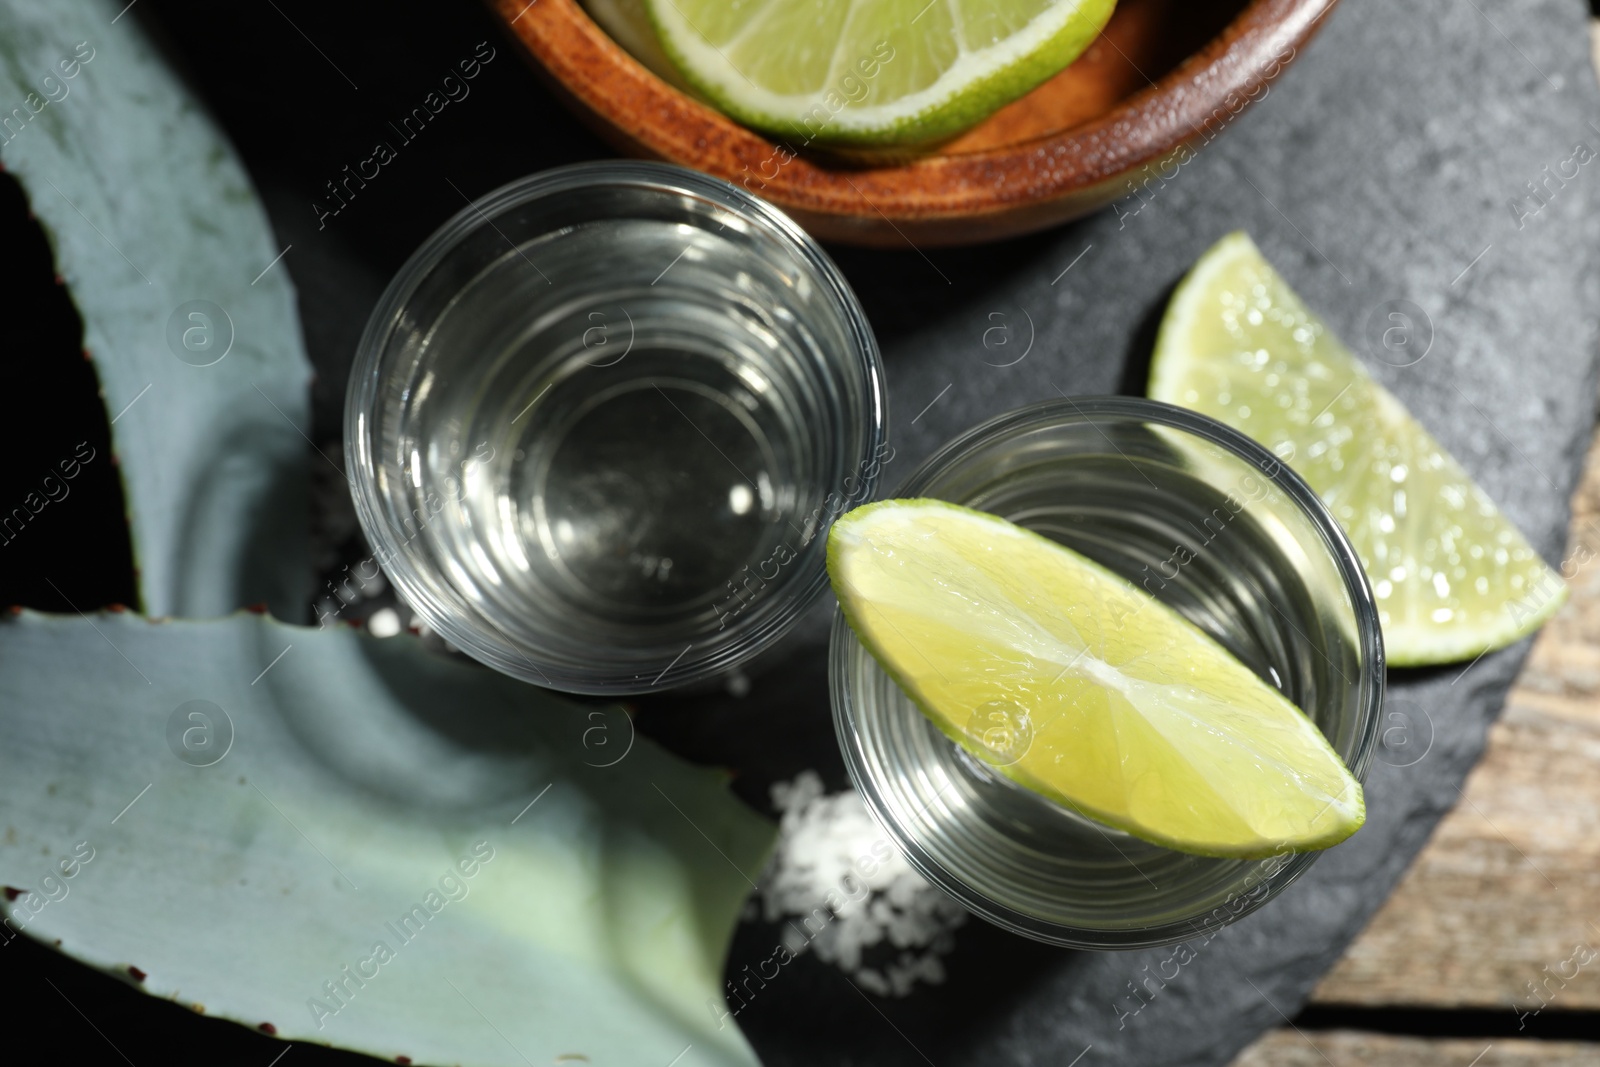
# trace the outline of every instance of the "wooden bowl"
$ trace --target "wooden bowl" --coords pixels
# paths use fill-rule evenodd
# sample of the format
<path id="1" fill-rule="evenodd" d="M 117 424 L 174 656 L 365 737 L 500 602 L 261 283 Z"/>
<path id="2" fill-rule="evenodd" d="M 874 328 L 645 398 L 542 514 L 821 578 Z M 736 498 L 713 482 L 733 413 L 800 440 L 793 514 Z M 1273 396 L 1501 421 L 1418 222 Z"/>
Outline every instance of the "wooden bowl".
<path id="1" fill-rule="evenodd" d="M 489 0 L 562 98 L 624 154 L 681 163 L 740 185 L 789 212 L 818 239 L 867 246 L 970 244 L 1032 232 L 1088 213 L 1167 177 L 1227 127 L 1245 107 L 1268 94 L 1273 82 L 1320 25 L 1337 0 L 1122 0 L 1101 37 L 1069 68 L 958 137 L 913 160 L 885 165 L 857 165 L 817 155 L 795 155 L 657 77 L 610 39 L 574 0 Z"/>

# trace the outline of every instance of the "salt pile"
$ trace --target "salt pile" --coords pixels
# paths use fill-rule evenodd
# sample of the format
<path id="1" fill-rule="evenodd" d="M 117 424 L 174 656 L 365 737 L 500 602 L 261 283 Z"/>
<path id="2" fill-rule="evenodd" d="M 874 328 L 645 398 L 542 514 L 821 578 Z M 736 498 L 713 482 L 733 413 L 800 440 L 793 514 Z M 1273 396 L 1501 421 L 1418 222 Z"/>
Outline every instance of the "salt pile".
<path id="1" fill-rule="evenodd" d="M 796 956 L 810 949 L 823 961 L 838 967 L 863 989 L 885 996 L 906 997 L 918 983 L 940 984 L 946 976 L 942 957 L 954 947 L 953 931 L 967 919 L 966 910 L 925 881 L 904 859 L 871 816 L 855 790 L 826 796 L 818 773 L 805 770 L 791 782 L 775 784 L 770 791 L 774 806 L 781 813 L 779 842 L 760 884 L 764 919 L 782 924 L 784 949 Z"/>

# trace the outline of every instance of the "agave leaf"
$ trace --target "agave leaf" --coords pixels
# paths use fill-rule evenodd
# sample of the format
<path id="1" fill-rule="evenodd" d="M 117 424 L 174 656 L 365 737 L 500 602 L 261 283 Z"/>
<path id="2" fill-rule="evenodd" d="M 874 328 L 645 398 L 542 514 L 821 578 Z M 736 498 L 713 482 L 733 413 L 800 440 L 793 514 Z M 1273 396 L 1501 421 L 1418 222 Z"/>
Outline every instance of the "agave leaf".
<path id="1" fill-rule="evenodd" d="M 772 827 L 728 795 L 722 776 L 680 762 L 632 732 L 620 711 L 576 705 L 497 674 L 423 652 L 410 637 L 379 640 L 350 629 L 310 630 L 247 614 L 199 622 L 155 622 L 126 613 L 72 618 L 26 613 L 0 624 L 0 699 L 6 743 L 0 746 L 0 882 L 12 887 L 0 941 L 19 929 L 89 964 L 141 983 L 148 992 L 287 1036 L 427 1063 L 527 1067 L 581 1054 L 594 1064 L 754 1065 L 755 1057 L 723 1009 L 721 969 L 737 912 L 772 843 Z"/>
<path id="2" fill-rule="evenodd" d="M 283 618 L 302 618 L 311 579 L 305 551 L 305 440 L 295 426 L 307 426 L 309 366 L 299 336 L 292 289 L 282 262 L 256 277 L 280 253 L 258 199 L 231 148 L 158 55 L 133 14 L 117 17 L 122 4 L 95 0 L 0 0 L 0 107 L 0 160 L 19 179 L 54 248 L 56 264 L 84 320 L 86 347 L 96 364 L 125 488 L 142 605 L 152 615 L 213 616 L 262 601 Z"/>

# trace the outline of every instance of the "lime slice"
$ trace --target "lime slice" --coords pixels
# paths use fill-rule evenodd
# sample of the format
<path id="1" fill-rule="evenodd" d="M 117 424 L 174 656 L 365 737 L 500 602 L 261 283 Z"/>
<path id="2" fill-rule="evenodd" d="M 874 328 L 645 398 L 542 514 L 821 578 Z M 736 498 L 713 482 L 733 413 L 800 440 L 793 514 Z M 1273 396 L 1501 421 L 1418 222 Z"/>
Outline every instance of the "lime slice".
<path id="1" fill-rule="evenodd" d="M 1310 311 L 1241 231 L 1224 238 L 1199 260 L 1172 298 L 1160 330 L 1149 382 L 1149 396 L 1205 413 L 1246 433 L 1283 458 L 1324 499 L 1360 555 L 1376 596 L 1389 662 L 1401 667 L 1467 660 L 1531 634 L 1562 605 L 1567 587 L 1466 472 Z"/>
<path id="2" fill-rule="evenodd" d="M 1329 847 L 1355 833 L 1366 817 L 1362 789 L 1309 718 L 1189 621 L 1135 586 L 1089 559 L 997 517 L 935 500 L 890 500 L 855 509 L 833 525 L 827 551 L 831 580 L 846 618 L 865 646 L 919 708 L 949 737 L 1018 783 L 1100 822 L 1173 849 L 1206 855 L 1248 858 Z"/>
<path id="3" fill-rule="evenodd" d="M 796 148 L 825 145 L 909 145 L 938 140 L 970 126 L 1059 72 L 1089 46 L 1110 17 L 1115 0 L 644 0 L 664 48 L 688 81 L 720 108 L 745 124 L 789 138 Z"/>

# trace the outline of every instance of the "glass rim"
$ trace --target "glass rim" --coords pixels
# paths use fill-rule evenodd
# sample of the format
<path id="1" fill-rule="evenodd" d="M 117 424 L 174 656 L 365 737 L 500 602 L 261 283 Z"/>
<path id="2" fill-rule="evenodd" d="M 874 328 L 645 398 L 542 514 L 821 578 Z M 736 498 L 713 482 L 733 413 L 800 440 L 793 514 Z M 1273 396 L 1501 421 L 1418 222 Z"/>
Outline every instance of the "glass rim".
<path id="1" fill-rule="evenodd" d="M 1094 422 L 1096 415 L 1168 427 L 1203 439 L 1250 463 L 1289 497 L 1313 526 L 1336 565 L 1351 604 L 1362 663 L 1359 729 L 1347 765 L 1358 782 L 1365 783 L 1380 732 L 1385 685 L 1385 655 L 1375 598 L 1361 562 L 1346 534 L 1318 495 L 1281 459 L 1250 437 L 1210 417 L 1169 403 L 1143 398 L 1109 395 L 1073 398 L 1064 396 L 1007 411 L 964 431 L 935 450 L 897 487 L 897 496 L 917 497 L 940 475 L 965 456 L 1030 426 Z M 1002 929 L 1050 944 L 1085 950 L 1127 950 L 1175 944 L 1198 936 L 1195 921 L 1182 919 L 1137 929 L 1091 929 L 1070 926 L 1013 909 L 968 886 L 932 857 L 882 803 L 857 735 L 852 704 L 853 676 L 849 666 L 853 654 L 869 656 L 836 606 L 829 644 L 829 687 L 836 738 L 851 780 L 873 817 L 918 873 L 967 909 Z M 1246 900 L 1221 926 L 1257 910 L 1299 878 L 1325 850 L 1276 854 L 1288 857 L 1281 867 L 1228 897 Z M 1244 897 L 1261 885 L 1267 888 L 1253 899 Z"/>
<path id="2" fill-rule="evenodd" d="M 598 187 L 628 188 L 668 195 L 688 195 L 734 214 L 780 244 L 825 292 L 850 340 L 849 361 L 861 374 L 864 433 L 861 454 L 852 462 L 865 500 L 876 490 L 881 471 L 865 472 L 866 461 L 880 450 L 888 435 L 887 391 L 881 353 L 865 312 L 841 271 L 815 240 L 787 214 L 732 183 L 678 165 L 638 160 L 606 160 L 568 164 L 520 177 L 468 202 L 411 253 L 374 306 L 356 346 L 343 409 L 346 476 L 361 527 L 375 558 L 404 601 L 444 638 L 484 664 L 525 681 L 569 693 L 605 696 L 639 695 L 675 688 L 719 674 L 767 649 L 795 625 L 827 586 L 826 568 L 819 563 L 809 575 L 796 574 L 781 603 L 729 627 L 737 636 L 698 656 L 681 655 L 649 683 L 620 663 L 610 669 L 585 670 L 581 665 L 544 663 L 486 618 L 486 628 L 469 624 L 429 589 L 401 538 L 392 534 L 383 516 L 369 416 L 376 410 L 384 356 L 406 308 L 430 273 L 465 239 L 507 211 L 531 202 Z"/>

